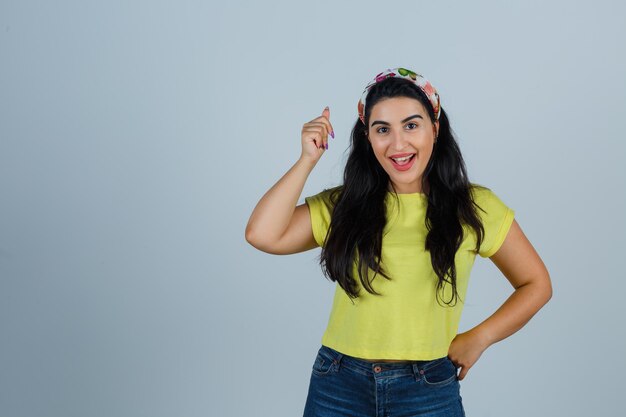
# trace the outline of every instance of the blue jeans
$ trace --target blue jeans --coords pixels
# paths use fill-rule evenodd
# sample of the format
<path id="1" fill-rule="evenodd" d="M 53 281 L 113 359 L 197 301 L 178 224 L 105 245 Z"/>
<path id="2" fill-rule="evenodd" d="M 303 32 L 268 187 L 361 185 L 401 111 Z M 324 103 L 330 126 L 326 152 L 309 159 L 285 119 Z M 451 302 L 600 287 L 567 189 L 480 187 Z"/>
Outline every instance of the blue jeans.
<path id="1" fill-rule="evenodd" d="M 390 416 L 465 417 L 456 366 L 447 356 L 432 360 L 396 362 L 370 362 L 344 354 L 322 344 L 313 364 L 303 417 L 385 417 Z"/>

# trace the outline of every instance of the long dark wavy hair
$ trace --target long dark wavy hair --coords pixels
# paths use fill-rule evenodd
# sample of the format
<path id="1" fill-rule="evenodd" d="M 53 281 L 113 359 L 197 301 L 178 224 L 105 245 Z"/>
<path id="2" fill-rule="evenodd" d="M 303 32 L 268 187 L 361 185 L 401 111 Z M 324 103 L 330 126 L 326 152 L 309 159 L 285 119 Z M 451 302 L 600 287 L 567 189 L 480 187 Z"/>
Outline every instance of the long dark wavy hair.
<path id="1" fill-rule="evenodd" d="M 431 122 L 435 120 L 435 114 L 429 100 L 419 87 L 409 80 L 397 77 L 389 77 L 371 87 L 366 99 L 364 112 L 365 124 L 358 117 L 351 133 L 351 145 L 343 176 L 343 185 L 331 188 L 330 197 L 333 206 L 330 224 L 319 259 L 324 275 L 341 286 L 351 300 L 359 295 L 353 271 L 355 265 L 362 285 L 370 294 L 381 295 L 370 286 L 372 281 L 378 273 L 388 280 L 392 279 L 381 265 L 382 240 L 386 217 L 385 199 L 390 185 L 389 176 L 377 160 L 366 134 L 372 108 L 379 100 L 396 97 L 407 97 L 419 100 L 428 112 Z M 440 114 L 437 140 L 422 179 L 422 190 L 426 190 L 423 184 L 428 184 L 426 217 L 425 222 L 428 232 L 423 246 L 430 254 L 432 267 L 438 277 L 437 288 L 437 300 L 446 283 L 452 286 L 453 293 L 447 305 L 455 304 L 460 297 L 457 290 L 455 255 L 463 240 L 463 223 L 475 230 L 477 253 L 484 236 L 484 229 L 476 210 L 477 205 L 473 199 L 464 161 L 443 107 Z M 375 271 L 370 281 L 368 270 Z M 394 189 L 393 195 L 398 198 Z"/>

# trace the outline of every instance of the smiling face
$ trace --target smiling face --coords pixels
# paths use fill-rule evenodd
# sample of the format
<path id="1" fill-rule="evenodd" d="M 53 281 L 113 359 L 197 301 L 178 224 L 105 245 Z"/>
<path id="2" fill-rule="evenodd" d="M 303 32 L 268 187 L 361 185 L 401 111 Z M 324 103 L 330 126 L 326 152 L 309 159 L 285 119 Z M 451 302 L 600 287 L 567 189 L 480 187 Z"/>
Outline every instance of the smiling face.
<path id="1" fill-rule="evenodd" d="M 381 100 L 374 105 L 370 113 L 368 131 L 368 138 L 377 159 L 388 175 L 398 193 L 410 193 L 423 192 L 421 183 L 423 174 L 432 154 L 435 139 L 437 135 L 439 125 L 438 121 L 433 124 L 425 108 L 418 100 L 406 97 L 395 97 Z M 405 156 L 409 156 L 408 162 L 403 160 Z"/>

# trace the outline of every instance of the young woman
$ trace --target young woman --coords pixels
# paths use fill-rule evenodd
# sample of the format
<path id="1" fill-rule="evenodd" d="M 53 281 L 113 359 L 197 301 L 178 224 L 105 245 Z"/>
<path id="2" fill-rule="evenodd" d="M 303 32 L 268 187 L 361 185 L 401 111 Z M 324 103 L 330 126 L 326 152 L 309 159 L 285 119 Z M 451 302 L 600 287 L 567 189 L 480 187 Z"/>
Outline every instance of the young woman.
<path id="1" fill-rule="evenodd" d="M 514 218 L 514 211 L 487 187 L 469 182 L 463 159 L 436 89 L 424 76 L 403 67 L 382 71 L 367 85 L 357 106 L 359 117 L 352 130 L 350 152 L 341 184 L 305 198 L 305 204 L 297 205 L 307 178 L 334 138 L 329 109 L 303 126 L 301 138 L 302 154 L 288 172 L 262 197 L 252 213 L 246 229 L 246 240 L 260 250 L 274 254 L 291 254 L 321 247 L 320 262 L 324 275 L 337 283 L 328 325 L 313 364 L 304 416 L 372 416 L 377 415 L 464 416 L 459 383 L 488 347 L 519 330 L 553 295 L 548 270 Z M 497 311 L 473 329 L 457 334 L 469 278 L 476 254 L 492 260 L 515 290 Z"/>

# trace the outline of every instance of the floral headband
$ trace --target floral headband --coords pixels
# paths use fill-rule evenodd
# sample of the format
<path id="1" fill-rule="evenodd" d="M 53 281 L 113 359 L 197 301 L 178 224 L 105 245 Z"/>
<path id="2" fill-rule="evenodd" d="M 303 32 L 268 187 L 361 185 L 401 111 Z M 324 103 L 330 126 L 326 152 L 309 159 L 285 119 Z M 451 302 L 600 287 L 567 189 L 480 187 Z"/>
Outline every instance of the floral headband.
<path id="1" fill-rule="evenodd" d="M 365 124 L 364 117 L 364 113 L 366 97 L 370 89 L 373 85 L 390 77 L 399 77 L 407 79 L 415 83 L 427 96 L 434 110 L 434 114 L 436 115 L 436 120 L 438 120 L 440 115 L 441 107 L 439 94 L 435 88 L 426 78 L 419 74 L 405 68 L 401 68 L 388 69 L 378 74 L 366 87 L 358 103 L 358 112 L 360 120 Z"/>

